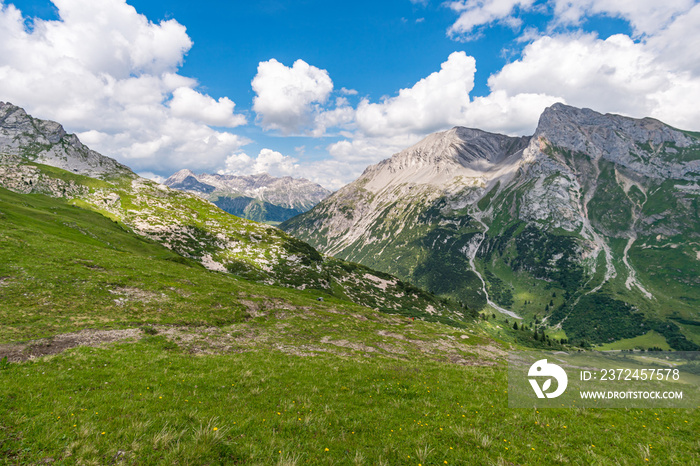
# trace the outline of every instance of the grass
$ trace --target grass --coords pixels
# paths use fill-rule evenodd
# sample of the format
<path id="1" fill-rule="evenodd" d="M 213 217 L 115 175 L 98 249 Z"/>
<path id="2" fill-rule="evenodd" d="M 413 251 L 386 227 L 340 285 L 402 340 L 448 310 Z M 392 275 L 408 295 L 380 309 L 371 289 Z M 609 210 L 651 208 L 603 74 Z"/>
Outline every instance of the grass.
<path id="1" fill-rule="evenodd" d="M 699 416 L 690 410 L 510 409 L 507 405 L 505 350 L 518 342 L 513 332 L 494 321 L 464 324 L 462 328 L 386 314 L 315 290 L 299 290 L 265 285 L 210 271 L 152 241 L 136 236 L 106 217 L 45 196 L 23 196 L 0 190 L 0 350 L 14 357 L 0 364 L 0 464 L 287 464 L 637 464 L 646 462 L 692 464 L 700 462 Z M 66 342 L 66 332 L 81 345 L 53 355 L 26 360 L 28 355 L 49 351 Z M 117 335 L 116 341 L 106 345 L 104 335 Z"/>
<path id="2" fill-rule="evenodd" d="M 611 343 L 598 346 L 595 348 L 602 351 L 609 350 L 622 350 L 637 349 L 660 348 L 663 350 L 672 350 L 662 335 L 655 331 L 651 330 L 645 334 L 632 338 L 619 340 Z"/>
<path id="3" fill-rule="evenodd" d="M 508 409 L 506 373 L 503 367 L 467 367 L 416 358 L 403 362 L 381 357 L 344 357 L 322 354 L 312 357 L 293 356 L 271 350 L 203 356 L 162 349 L 158 340 L 151 337 L 107 348 L 80 348 L 55 357 L 14 365 L 0 373 L 0 394 L 4 401 L 0 407 L 0 448 L 6 463 L 36 463 L 53 459 L 56 464 L 103 464 L 109 462 L 204 464 L 551 464 L 637 464 L 651 462 L 666 464 L 694 464 L 698 462 L 698 417 L 691 410 Z"/>

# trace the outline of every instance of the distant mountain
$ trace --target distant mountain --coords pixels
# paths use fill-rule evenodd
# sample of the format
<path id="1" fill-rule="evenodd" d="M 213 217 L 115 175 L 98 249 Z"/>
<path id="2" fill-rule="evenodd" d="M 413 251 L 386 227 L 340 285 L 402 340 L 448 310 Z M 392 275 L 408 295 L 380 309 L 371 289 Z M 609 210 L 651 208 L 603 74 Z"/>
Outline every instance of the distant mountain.
<path id="1" fill-rule="evenodd" d="M 243 176 L 211 174 L 195 174 L 187 169 L 176 172 L 163 183 L 172 188 L 193 193 L 212 202 L 223 210 L 237 216 L 263 222 L 280 222 L 307 211 L 332 192 L 305 179 L 297 179 L 290 177 L 273 177 L 266 174 Z"/>
<path id="2" fill-rule="evenodd" d="M 160 244 L 180 255 L 166 259 L 187 264 L 197 261 L 210 270 L 227 273 L 262 284 L 295 288 L 389 312 L 406 314 L 433 320 L 470 319 L 474 318 L 454 303 L 447 302 L 390 275 L 372 270 L 366 267 L 319 254 L 314 248 L 277 228 L 229 215 L 196 195 L 172 189 L 138 176 L 127 167 L 84 146 L 75 135 L 68 135 L 58 123 L 31 118 L 23 109 L 0 101 L 0 187 L 27 196 L 45 195 L 66 200 L 74 206 L 99 213 L 117 223 L 117 227 Z M 50 221 L 76 229 L 85 237 L 103 243 L 92 231 L 56 214 Z M 288 198 L 300 203 L 302 198 L 288 193 Z M 117 246 L 107 243 L 105 247 L 119 250 Z M 36 215 L 46 215 L 38 210 Z"/>
<path id="3" fill-rule="evenodd" d="M 582 342 L 601 343 L 647 334 L 676 349 L 700 349 L 700 134 L 676 129 L 648 117 L 640 120 L 557 104 L 544 111 L 534 136 L 514 138 L 461 127 L 429 136 L 417 144 L 365 170 L 361 177 L 332 195 L 310 211 L 283 223 L 280 227 L 327 253 L 396 275 L 434 292 L 456 298 L 479 310 L 489 303 L 495 309 L 546 325 Z"/>

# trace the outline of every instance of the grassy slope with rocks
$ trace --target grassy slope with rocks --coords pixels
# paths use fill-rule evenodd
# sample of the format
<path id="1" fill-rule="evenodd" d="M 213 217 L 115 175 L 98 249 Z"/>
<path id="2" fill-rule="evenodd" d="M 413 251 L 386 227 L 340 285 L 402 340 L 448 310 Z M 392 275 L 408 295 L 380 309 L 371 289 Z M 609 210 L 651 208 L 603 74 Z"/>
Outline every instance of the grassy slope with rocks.
<path id="1" fill-rule="evenodd" d="M 446 321 L 470 319 L 474 315 L 455 303 L 440 299 L 385 274 L 323 256 L 307 244 L 274 227 L 235 217 L 193 194 L 178 191 L 139 177 L 127 167 L 86 147 L 73 134 L 67 134 L 59 123 L 35 119 L 15 105 L 0 102 L 0 186 L 19 193 L 36 193 L 64 199 L 79 207 L 97 212 L 136 233 L 160 244 L 180 255 L 199 262 L 209 269 L 229 273 L 265 284 L 317 290 L 328 296 L 338 296 L 390 312 L 405 313 Z"/>
<path id="2" fill-rule="evenodd" d="M 174 190 L 130 174 L 98 179 L 84 176 L 46 165 L 6 158 L 1 167 L 4 171 L 0 184 L 16 190 L 68 198 L 70 204 L 96 212 L 120 225 L 170 249 L 180 257 L 200 262 L 209 268 L 267 284 L 318 290 L 321 296 L 338 296 L 392 312 L 408 312 L 436 319 L 468 319 L 470 314 L 455 303 L 440 299 L 386 274 L 319 254 L 314 248 L 274 227 L 235 217 L 194 195 Z"/>
<path id="3" fill-rule="evenodd" d="M 487 334 L 503 331 L 495 321 L 467 324 L 460 328 L 378 312 L 338 298 L 316 299 L 323 292 L 270 286 L 209 270 L 105 217 L 56 199 L 34 194 L 22 195 L 0 189 L 0 355 L 10 355 L 10 362 L 0 362 L 0 464 L 130 464 L 182 463 L 189 464 L 516 464 L 676 462 L 683 465 L 698 462 L 697 415 L 687 410 L 532 410 L 508 409 L 506 372 L 502 357 L 507 346 Z"/>

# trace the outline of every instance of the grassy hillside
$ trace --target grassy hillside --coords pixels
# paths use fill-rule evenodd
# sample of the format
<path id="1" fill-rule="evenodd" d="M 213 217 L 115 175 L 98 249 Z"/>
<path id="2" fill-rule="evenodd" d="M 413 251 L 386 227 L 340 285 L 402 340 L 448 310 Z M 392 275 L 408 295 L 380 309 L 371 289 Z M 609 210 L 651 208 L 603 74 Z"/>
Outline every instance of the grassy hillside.
<path id="1" fill-rule="evenodd" d="M 164 246 L 180 255 L 201 263 L 210 269 L 229 273 L 250 280 L 269 285 L 278 285 L 300 289 L 315 289 L 327 296 L 338 296 L 357 303 L 394 312 L 409 312 L 413 315 L 432 315 L 434 319 L 472 320 L 474 313 L 464 309 L 456 303 L 440 299 L 383 273 L 323 256 L 307 244 L 274 227 L 235 217 L 194 195 L 174 190 L 131 174 L 119 174 L 101 179 L 84 176 L 53 167 L 24 161 L 19 159 L 6 161 L 0 167 L 0 186 L 4 185 L 15 191 L 38 193 L 68 199 L 70 203 L 113 220 L 123 227 Z"/>
<path id="2" fill-rule="evenodd" d="M 322 292 L 269 286 L 208 270 L 98 214 L 43 195 L 19 195 L 0 188 L 0 355 L 10 360 L 0 362 L 0 464 L 347 464 L 636 464 L 650 462 L 690 464 L 698 462 L 698 415 L 688 410 L 530 410 L 508 409 L 504 344 L 489 334 L 515 342 L 519 331 L 510 331 L 494 321 L 450 326 L 372 310 Z"/>

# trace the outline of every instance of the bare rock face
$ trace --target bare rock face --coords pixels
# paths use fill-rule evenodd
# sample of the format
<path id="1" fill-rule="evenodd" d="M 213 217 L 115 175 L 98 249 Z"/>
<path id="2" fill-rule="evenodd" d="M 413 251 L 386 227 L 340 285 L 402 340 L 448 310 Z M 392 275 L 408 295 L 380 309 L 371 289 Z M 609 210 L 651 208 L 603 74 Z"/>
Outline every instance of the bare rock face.
<path id="1" fill-rule="evenodd" d="M 10 156 L 17 156 L 29 161 L 52 166 L 82 175 L 93 177 L 102 178 L 132 173 L 129 168 L 108 157 L 103 156 L 83 145 L 75 135 L 66 133 L 62 126 L 56 122 L 36 119 L 30 116 L 21 108 L 8 103 L 0 102 L 0 158 L 6 158 Z"/>
<path id="2" fill-rule="evenodd" d="M 691 137 L 686 133 L 675 129 L 653 118 L 635 119 L 618 115 L 601 114 L 589 109 L 580 109 L 560 104 L 555 104 L 543 112 L 533 139 L 543 138 L 556 148 L 569 150 L 579 154 L 584 154 L 595 160 L 601 158 L 630 169 L 643 176 L 657 178 L 694 179 L 689 173 L 700 173 L 700 160 L 683 161 L 673 156 L 698 144 L 696 139 Z"/>

